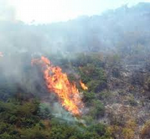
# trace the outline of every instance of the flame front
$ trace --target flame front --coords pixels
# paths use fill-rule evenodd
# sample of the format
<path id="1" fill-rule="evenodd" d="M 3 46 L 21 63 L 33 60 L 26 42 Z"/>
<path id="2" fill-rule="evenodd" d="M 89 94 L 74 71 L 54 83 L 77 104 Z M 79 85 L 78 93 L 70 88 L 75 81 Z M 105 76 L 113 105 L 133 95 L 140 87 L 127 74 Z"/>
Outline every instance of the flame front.
<path id="1" fill-rule="evenodd" d="M 69 81 L 66 73 L 63 73 L 61 68 L 57 66 L 55 68 L 52 64 L 51 66 L 51 63 L 47 58 L 42 56 L 41 59 L 36 59 L 32 61 L 32 64 L 38 63 L 42 65 L 43 67 L 43 72 L 47 87 L 50 90 L 48 91 L 53 91 L 58 97 L 62 105 L 66 110 L 70 112 L 74 115 L 80 115 L 81 113 L 80 109 L 83 108 L 83 103 L 82 103 L 80 95 L 78 89 L 76 87 L 75 83 L 70 83 Z"/>
<path id="2" fill-rule="evenodd" d="M 88 87 L 81 81 L 80 80 L 80 84 L 83 90 L 88 90 Z"/>

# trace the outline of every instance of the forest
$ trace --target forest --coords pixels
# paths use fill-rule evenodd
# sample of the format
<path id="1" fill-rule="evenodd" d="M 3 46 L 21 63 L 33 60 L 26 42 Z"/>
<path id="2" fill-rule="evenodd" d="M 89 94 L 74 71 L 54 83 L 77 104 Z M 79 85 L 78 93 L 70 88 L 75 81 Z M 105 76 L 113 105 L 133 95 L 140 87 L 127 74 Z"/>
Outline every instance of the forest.
<path id="1" fill-rule="evenodd" d="M 61 22 L 49 24 L 33 25 L 29 25 L 19 21 L 0 21 L 0 113 L 0 139 L 150 139 L 150 56 L 150 31 L 149 27 L 150 19 L 150 3 L 140 3 L 132 7 L 123 6 L 114 10 L 110 10 L 102 14 L 89 17 L 83 16 L 76 19 L 65 22 Z M 62 83 L 58 87 L 56 83 Z"/>

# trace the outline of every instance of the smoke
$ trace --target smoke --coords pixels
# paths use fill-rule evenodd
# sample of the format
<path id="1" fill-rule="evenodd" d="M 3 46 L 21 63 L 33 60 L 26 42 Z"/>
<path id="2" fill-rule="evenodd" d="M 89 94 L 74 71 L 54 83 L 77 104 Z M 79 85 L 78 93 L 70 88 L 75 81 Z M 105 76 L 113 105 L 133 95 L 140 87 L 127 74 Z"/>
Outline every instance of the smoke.
<path id="1" fill-rule="evenodd" d="M 0 0 L 0 20 L 5 21 L 15 21 L 16 15 L 16 13 L 14 7 L 9 4 L 8 0 Z"/>
<path id="2" fill-rule="evenodd" d="M 67 55 L 68 53 L 89 52 L 108 52 L 112 51 L 112 52 L 116 51 L 117 47 L 125 42 L 132 42 L 139 41 L 139 37 L 140 39 L 142 35 L 143 40 L 147 45 L 148 41 L 149 33 L 147 29 L 148 28 L 149 18 L 148 14 L 149 12 L 149 3 L 141 4 L 130 8 L 126 6 L 121 7 L 115 10 L 111 10 L 106 12 L 100 16 L 94 16 L 90 17 L 86 16 L 77 18 L 77 19 L 66 22 L 61 22 L 53 24 L 29 25 L 22 22 L 15 22 L 17 23 L 8 22 L 15 18 L 15 10 L 4 1 L 0 0 L 1 3 L 0 8 L 1 11 L 4 11 L 1 17 L 9 19 L 5 22 L 0 21 L 0 51 L 3 51 L 4 53 L 27 52 L 32 55 L 39 54 L 44 54 L 49 55 L 49 53 L 58 53 L 63 55 Z"/>
<path id="3" fill-rule="evenodd" d="M 11 85 L 12 83 L 23 88 L 22 92 L 32 93 L 37 95 L 41 97 L 45 96 L 46 97 L 50 95 L 47 91 L 46 87 L 44 83 L 42 75 L 36 67 L 31 66 L 31 60 L 33 57 L 41 55 L 48 56 L 55 54 L 55 58 L 62 56 L 68 57 L 68 56 L 72 57 L 76 53 L 85 52 L 83 53 L 97 52 L 101 52 L 105 53 L 110 52 L 114 53 L 119 51 L 125 55 L 131 55 L 135 54 L 148 55 L 150 51 L 149 43 L 150 33 L 149 25 L 150 17 L 149 19 L 150 11 L 150 5 L 145 3 L 132 7 L 124 6 L 120 8 L 115 10 L 109 11 L 100 16 L 96 16 L 88 17 L 86 16 L 77 18 L 77 19 L 66 22 L 62 22 L 53 24 L 31 25 L 26 24 L 22 22 L 11 22 L 15 20 L 15 9 L 7 3 L 9 2 L 5 0 L 0 0 L 0 52 L 3 52 L 4 57 L 0 57 L 0 70 L 1 72 L 0 83 L 1 87 L 3 82 L 7 82 L 6 87 Z M 56 104 L 54 104 L 54 113 L 57 113 L 59 110 L 59 106 Z M 47 100 L 46 102 L 50 101 L 55 102 L 55 98 L 51 100 Z M 60 112 L 59 115 L 63 115 Z"/>

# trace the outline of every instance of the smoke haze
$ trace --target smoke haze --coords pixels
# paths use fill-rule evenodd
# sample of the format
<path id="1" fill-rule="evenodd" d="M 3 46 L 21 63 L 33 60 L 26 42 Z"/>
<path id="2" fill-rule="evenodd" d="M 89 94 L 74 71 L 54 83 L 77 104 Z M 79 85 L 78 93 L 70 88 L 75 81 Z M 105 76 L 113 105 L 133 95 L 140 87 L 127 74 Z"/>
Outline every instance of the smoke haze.
<path id="1" fill-rule="evenodd" d="M 127 58 L 131 59 L 130 55 L 134 55 L 137 54 L 142 55 L 146 60 L 148 56 L 150 51 L 150 40 L 149 42 L 150 35 L 150 31 L 149 27 L 150 19 L 149 17 L 150 13 L 150 3 L 140 3 L 134 7 L 123 6 L 115 10 L 110 10 L 106 12 L 99 16 L 82 16 L 70 21 L 64 22 L 60 22 L 51 24 L 29 25 L 15 19 L 15 11 L 5 0 L 0 0 L 0 52 L 3 52 L 4 57 L 0 58 L 0 64 L 1 76 L 7 80 L 9 85 L 11 85 L 11 80 L 17 87 L 17 84 L 24 88 L 24 92 L 30 92 L 39 94 L 39 96 L 47 93 L 46 86 L 43 84 L 41 84 L 42 76 L 39 75 L 39 71 L 35 68 L 31 66 L 31 59 L 42 55 L 49 56 L 55 55 L 56 58 L 61 56 L 64 57 L 72 57 L 77 53 L 82 53 L 99 52 L 104 54 L 111 53 L 115 53 L 119 52 L 123 54 Z M 137 48 L 136 51 L 132 48 Z M 56 104 L 55 107 L 59 107 Z"/>

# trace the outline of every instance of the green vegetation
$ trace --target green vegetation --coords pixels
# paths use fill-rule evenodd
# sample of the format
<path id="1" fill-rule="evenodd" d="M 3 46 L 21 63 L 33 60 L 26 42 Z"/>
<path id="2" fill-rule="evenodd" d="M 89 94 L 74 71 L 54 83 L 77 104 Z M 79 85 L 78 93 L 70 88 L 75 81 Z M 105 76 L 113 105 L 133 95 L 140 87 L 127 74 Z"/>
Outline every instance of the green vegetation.
<path id="1" fill-rule="evenodd" d="M 41 103 L 40 100 L 41 96 L 33 90 L 33 92 L 26 93 L 24 87 L 19 84 L 11 84 L 11 80 L 7 80 L 0 84 L 0 94 L 1 98 L 0 105 L 0 138 L 3 139 L 111 139 L 111 137 L 107 130 L 107 127 L 108 126 L 96 121 L 105 115 L 105 109 L 103 103 L 99 100 L 98 96 L 101 90 L 107 89 L 107 83 L 106 74 L 104 68 L 104 64 L 98 54 L 94 54 L 84 55 L 80 54 L 75 58 L 68 60 L 60 56 L 61 57 L 53 58 L 54 64 L 60 65 L 64 71 L 67 69 L 74 72 L 68 74 L 71 81 L 77 81 L 81 80 L 88 86 L 89 90 L 83 91 L 77 82 L 77 86 L 83 94 L 83 100 L 85 107 L 89 107 L 87 114 L 80 117 L 75 118 L 76 120 L 70 120 L 66 118 L 64 119 L 53 114 L 53 108 L 52 103 L 47 104 L 45 103 Z M 32 74 L 32 70 L 29 66 L 28 71 Z M 27 78 L 30 76 L 28 75 L 25 77 Z M 39 89 L 42 86 L 38 86 Z"/>
<path id="2" fill-rule="evenodd" d="M 3 139 L 99 139 L 103 138 L 108 139 L 106 138 L 110 136 L 106 134 L 106 126 L 101 124 L 91 125 L 92 126 L 79 125 L 76 122 L 75 124 L 67 123 L 58 119 L 51 117 L 52 118 L 44 117 L 41 113 L 40 109 L 39 108 L 39 102 L 35 100 L 31 100 L 28 102 L 24 102 L 23 105 L 20 101 L 16 100 L 15 101 L 7 102 L 0 102 L 0 138 Z M 49 115 L 48 110 L 46 113 Z"/>
<path id="3" fill-rule="evenodd" d="M 133 112 L 137 112 L 136 108 L 140 105 L 145 105 L 144 98 L 141 102 L 135 98 L 137 92 L 141 92 L 137 98 L 143 95 L 136 84 L 132 84 L 136 81 L 136 77 L 132 82 L 133 77 L 129 77 L 129 81 L 126 85 L 127 78 L 123 76 L 120 69 L 121 65 L 121 57 L 115 54 L 109 55 L 104 58 L 102 57 L 101 53 L 92 53 L 84 54 L 80 53 L 67 58 L 61 55 L 57 56 L 53 55 L 51 59 L 52 63 L 55 65 L 61 66 L 62 70 L 67 73 L 71 82 L 75 82 L 81 94 L 83 103 L 84 103 L 83 115 L 75 117 L 68 112 L 65 111 L 60 105 L 56 106 L 55 105 L 58 101 L 57 97 L 52 93 L 49 94 L 45 85 L 43 77 L 37 66 L 34 68 L 29 66 L 26 68 L 23 76 L 25 82 L 21 83 L 12 82 L 13 78 L 2 76 L 0 80 L 0 139 L 133 139 L 136 135 L 137 129 L 142 138 L 149 136 L 148 132 L 149 126 L 147 123 L 140 132 L 138 125 L 136 114 Z M 141 90 L 149 90 L 149 75 L 146 79 L 142 79 Z M 79 83 L 80 79 L 88 88 L 88 90 L 83 90 Z M 34 76 L 31 80 L 30 76 L 34 73 Z M 139 75 L 138 79 L 140 79 Z"/>

